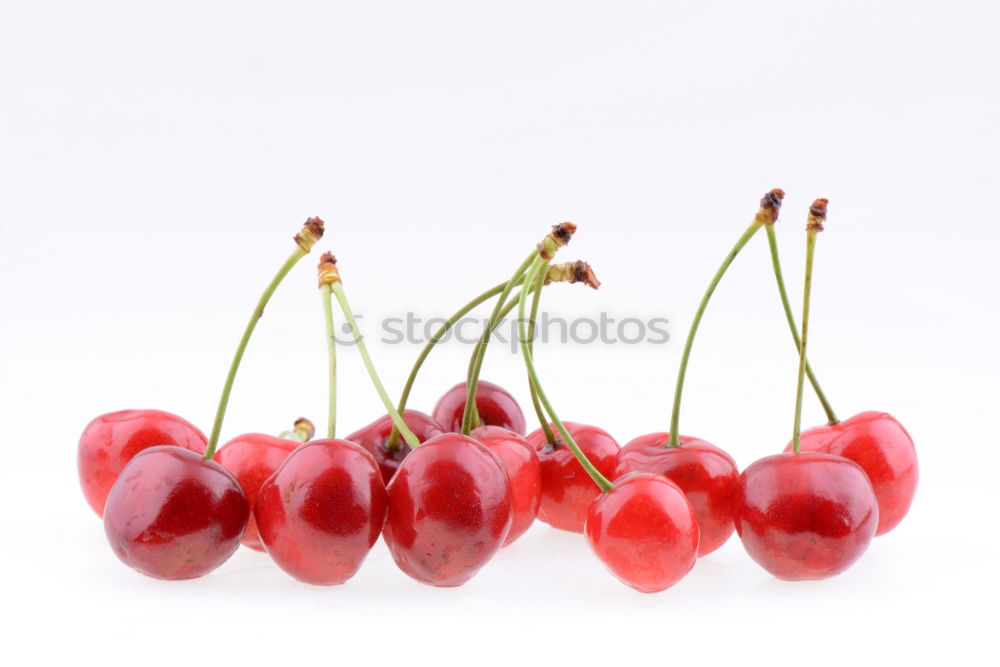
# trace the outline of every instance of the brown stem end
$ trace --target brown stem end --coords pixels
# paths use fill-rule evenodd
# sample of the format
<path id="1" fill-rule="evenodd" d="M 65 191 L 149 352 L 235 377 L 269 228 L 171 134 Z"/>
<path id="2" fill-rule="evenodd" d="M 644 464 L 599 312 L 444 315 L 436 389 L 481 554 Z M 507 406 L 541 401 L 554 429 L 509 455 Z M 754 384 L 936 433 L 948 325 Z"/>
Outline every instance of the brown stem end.
<path id="1" fill-rule="evenodd" d="M 597 277 L 589 263 L 582 261 L 569 261 L 556 264 L 550 266 L 546 275 L 545 284 L 547 285 L 553 282 L 582 283 L 594 289 L 598 289 L 602 283 Z"/>
<path id="2" fill-rule="evenodd" d="M 340 281 L 339 271 L 336 265 L 337 261 L 335 257 L 331 252 L 327 251 L 321 256 L 317 271 L 318 273 L 318 286 L 322 287 L 325 285 L 332 285 Z"/>
<path id="3" fill-rule="evenodd" d="M 760 207 L 754 219 L 761 224 L 774 224 L 777 220 L 785 193 L 781 188 L 774 188 L 764 195 L 760 201 Z"/>
<path id="4" fill-rule="evenodd" d="M 814 201 L 810 207 L 807 220 L 807 230 L 813 230 L 818 232 L 824 230 L 824 224 L 826 220 L 827 213 L 828 199 L 824 198 L 819 198 Z"/>
<path id="5" fill-rule="evenodd" d="M 302 228 L 293 238 L 298 246 L 306 253 L 310 252 L 313 246 L 322 238 L 325 227 L 323 220 L 318 217 L 312 217 L 307 219 Z"/>
<path id="6" fill-rule="evenodd" d="M 546 236 L 537 246 L 538 252 L 541 257 L 550 262 L 560 248 L 567 245 L 576 231 L 577 227 L 573 222 L 564 222 L 553 226 L 551 231 Z"/>
<path id="7" fill-rule="evenodd" d="M 308 419 L 304 417 L 300 417 L 294 422 L 293 431 L 302 438 L 303 442 L 311 440 L 315 434 L 315 425 Z"/>

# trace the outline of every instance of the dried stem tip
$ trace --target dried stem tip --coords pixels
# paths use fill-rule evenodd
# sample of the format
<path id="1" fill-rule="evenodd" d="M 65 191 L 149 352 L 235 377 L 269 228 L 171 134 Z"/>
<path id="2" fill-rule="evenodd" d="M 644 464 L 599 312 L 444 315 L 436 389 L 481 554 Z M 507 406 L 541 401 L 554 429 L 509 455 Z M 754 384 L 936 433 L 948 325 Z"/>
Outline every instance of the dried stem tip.
<path id="1" fill-rule="evenodd" d="M 781 188 L 774 188 L 764 195 L 760 201 L 760 207 L 755 217 L 755 221 L 761 224 L 774 224 L 777 219 L 785 193 Z"/>
<path id="2" fill-rule="evenodd" d="M 322 238 L 324 231 L 324 222 L 318 217 L 312 217 L 307 219 L 302 228 L 294 237 L 296 244 L 306 253 L 310 252 L 313 246 Z"/>
<path id="3" fill-rule="evenodd" d="M 331 252 L 325 252 L 321 257 L 318 267 L 318 286 L 331 285 L 340 282 L 339 270 L 336 265 L 337 260 Z"/>
<path id="4" fill-rule="evenodd" d="M 828 199 L 824 198 L 819 198 L 814 201 L 810 207 L 807 220 L 807 230 L 823 231 L 827 213 Z"/>
<path id="5" fill-rule="evenodd" d="M 294 423 L 293 430 L 302 437 L 304 442 L 312 439 L 315 434 L 315 425 L 308 419 L 304 417 L 299 417 Z"/>
<path id="6" fill-rule="evenodd" d="M 576 230 L 576 225 L 571 222 L 563 222 L 552 227 L 552 231 L 538 244 L 537 249 L 540 256 L 547 261 L 551 261 L 558 250 L 569 242 Z"/>
<path id="7" fill-rule="evenodd" d="M 580 282 L 594 289 L 598 289 L 601 283 L 597 278 L 588 262 L 581 261 L 569 261 L 550 266 L 546 275 L 545 284 L 547 285 L 553 282 L 562 282 L 575 283 Z"/>

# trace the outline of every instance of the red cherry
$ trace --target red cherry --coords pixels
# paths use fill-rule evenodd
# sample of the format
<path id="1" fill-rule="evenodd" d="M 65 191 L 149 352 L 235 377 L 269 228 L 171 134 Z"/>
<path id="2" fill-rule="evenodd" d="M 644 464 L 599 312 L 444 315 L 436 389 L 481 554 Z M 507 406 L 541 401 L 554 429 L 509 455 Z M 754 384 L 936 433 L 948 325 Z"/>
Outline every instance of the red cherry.
<path id="1" fill-rule="evenodd" d="M 500 548 L 509 530 L 512 519 L 510 485 L 502 462 L 489 448 L 472 438 L 452 432 L 427 440 L 405 459 L 388 485 L 389 509 L 383 533 L 385 541 L 396 563 L 406 574 L 420 582 L 444 587 L 461 585 L 475 575 Z"/>
<path id="2" fill-rule="evenodd" d="M 78 447 L 78 470 L 81 486 L 87 501 L 98 516 L 103 516 L 106 500 L 111 489 L 126 464 L 139 452 L 150 447 L 164 445 L 174 445 L 202 454 L 206 447 L 206 438 L 199 429 L 179 416 L 159 410 L 123 410 L 98 416 L 87 425 L 81 436 Z"/>
<path id="3" fill-rule="evenodd" d="M 511 501 L 513 517 L 511 527 L 502 546 L 508 546 L 526 532 L 536 518 L 541 500 L 541 469 L 536 452 L 522 436 L 497 426 L 483 426 L 473 430 L 470 436 L 486 446 L 499 457 L 507 473 L 511 492 Z"/>
<path id="4" fill-rule="evenodd" d="M 250 520 L 240 542 L 256 551 L 264 551 L 264 546 L 260 539 L 254 514 L 254 509 L 260 488 L 263 484 L 301 443 L 295 440 L 265 434 L 251 433 L 238 436 L 232 439 L 219 448 L 214 458 L 221 465 L 234 475 L 243 489 L 250 507 Z"/>
<path id="5" fill-rule="evenodd" d="M 652 433 L 635 438 L 623 447 L 619 453 L 613 479 L 637 470 L 665 476 L 681 488 L 693 508 L 698 521 L 700 535 L 699 557 L 710 553 L 726 542 L 734 530 L 733 517 L 733 499 L 739 482 L 739 470 L 732 457 L 719 448 L 703 440 L 687 436 L 680 436 L 681 447 L 666 447 L 669 437 L 669 433 Z"/>
<path id="6" fill-rule="evenodd" d="M 346 440 L 356 443 L 371 453 L 378 464 L 385 484 L 389 482 L 402 462 L 412 450 L 400 436 L 398 440 L 398 448 L 394 452 L 385 447 L 393 429 L 392 417 L 386 415 L 347 436 Z M 403 414 L 403 420 L 421 443 L 446 431 L 433 417 L 419 411 L 407 409 Z"/>
<path id="7" fill-rule="evenodd" d="M 482 424 L 502 427 L 523 436 L 526 432 L 526 423 L 522 410 L 512 395 L 500 386 L 486 381 L 480 380 L 476 386 L 476 405 Z M 463 382 L 452 387 L 440 398 L 432 413 L 433 417 L 449 432 L 460 432 L 467 394 L 467 384 Z"/>
<path id="8" fill-rule="evenodd" d="M 878 521 L 878 507 L 872 487 L 863 470 L 851 460 L 825 453 L 806 452 L 797 454 L 785 453 L 766 457 L 753 463 L 742 473 L 735 503 L 735 522 L 736 530 L 750 556 L 773 575 L 784 580 L 824 579 L 843 572 L 859 558 L 873 538 Z"/>
<path id="9" fill-rule="evenodd" d="M 249 518 L 249 506 L 239 483 L 231 473 L 217 463 L 189 450 L 174 446 L 159 446 L 143 450 L 128 463 L 108 496 L 104 517 L 105 533 L 114 552 L 126 564 L 142 573 L 155 578 L 175 580 L 202 576 L 225 562 L 239 546 L 240 538 Z"/>
<path id="10" fill-rule="evenodd" d="M 918 480 L 918 469 L 916 453 L 912 439 L 902 425 L 888 413 L 868 410 L 836 424 L 816 427 L 803 432 L 801 438 L 800 451 L 824 452 L 848 458 L 858 464 L 869 477 L 879 506 L 879 521 L 876 535 L 881 535 L 893 529 L 905 516 L 913 500 Z M 785 451 L 792 451 L 790 443 Z"/>
<path id="11" fill-rule="evenodd" d="M 357 572 L 381 532 L 387 509 L 387 494 L 377 463 L 371 454 L 353 442 L 339 439 L 320 439 L 299 446 L 261 487 L 255 511 L 261 539 L 270 555 L 283 570 L 302 582 L 320 585 L 343 584 Z"/>
<path id="12" fill-rule="evenodd" d="M 537 518 L 559 529 L 582 533 L 590 505 L 600 493 L 600 489 L 576 459 L 571 450 L 559 440 L 559 432 L 551 425 L 558 441 L 555 446 L 548 445 L 543 430 L 537 430 L 528 435 L 527 439 L 537 453 L 542 473 L 542 498 Z M 618 443 L 606 432 L 598 427 L 564 421 L 564 425 L 585 455 L 604 477 L 613 478 L 619 447 Z"/>
<path id="13" fill-rule="evenodd" d="M 632 472 L 616 480 L 613 489 L 600 495 L 589 508 L 585 530 L 588 541 L 597 555 L 619 580 L 641 592 L 658 592 L 670 587 L 691 570 L 698 556 L 699 531 L 695 513 L 683 492 L 675 483 L 660 475 L 644 472 Z"/>

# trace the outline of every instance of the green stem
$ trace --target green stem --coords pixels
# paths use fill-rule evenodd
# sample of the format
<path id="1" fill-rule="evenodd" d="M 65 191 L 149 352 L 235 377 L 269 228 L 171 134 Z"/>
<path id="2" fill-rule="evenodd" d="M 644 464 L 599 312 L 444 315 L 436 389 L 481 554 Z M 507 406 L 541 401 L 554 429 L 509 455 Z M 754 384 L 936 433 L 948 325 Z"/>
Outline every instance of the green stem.
<path id="1" fill-rule="evenodd" d="M 507 284 L 503 282 L 481 294 L 466 304 L 441 325 L 424 346 L 414 364 L 407 379 L 397 405 L 397 411 L 403 415 L 414 383 L 421 368 L 433 348 L 456 323 L 472 310 L 494 296 L 503 292 Z M 399 432 L 394 426 L 386 445 L 387 450 L 393 451 L 397 450 L 399 445 Z"/>
<path id="2" fill-rule="evenodd" d="M 290 256 L 286 259 L 261 296 L 244 331 L 229 368 L 217 409 L 212 429 L 204 456 L 205 459 L 213 459 L 218 444 L 223 421 L 232 389 L 238 369 L 249 341 L 258 321 L 262 316 L 266 305 L 277 288 L 288 273 L 301 258 L 306 255 L 307 251 L 297 246 Z"/>
<path id="3" fill-rule="evenodd" d="M 804 288 L 803 293 L 802 323 L 799 366 L 797 379 L 796 398 L 793 432 L 793 452 L 797 454 L 800 448 L 801 418 L 806 360 L 806 353 L 812 279 L 813 265 L 816 238 L 818 230 L 810 226 L 807 230 L 807 237 Z"/>
<path id="4" fill-rule="evenodd" d="M 538 250 L 533 250 L 531 254 L 525 259 L 505 286 L 496 303 L 480 344 L 474 352 L 472 365 L 467 380 L 467 390 L 466 403 L 463 415 L 461 434 L 467 435 L 472 431 L 472 427 L 480 425 L 475 403 L 475 395 L 481 369 L 492 331 L 497 325 L 500 319 L 501 312 L 510 293 L 519 280 L 524 276 L 539 255 Z"/>
<path id="5" fill-rule="evenodd" d="M 546 271 L 541 268 L 538 272 L 538 277 L 533 284 L 535 290 L 532 301 L 528 326 L 529 332 L 528 349 L 533 356 L 533 349 L 536 326 L 536 321 L 540 303 L 540 298 L 546 275 Z M 548 444 L 552 445 L 556 443 L 555 436 L 546 418 L 534 384 L 529 381 L 529 388 L 531 400 L 541 428 Z"/>
<path id="6" fill-rule="evenodd" d="M 332 291 L 329 284 L 322 284 L 320 290 L 323 308 L 328 352 L 328 408 L 327 437 L 331 439 L 335 438 L 336 428 L 337 400 L 337 378 L 336 345 L 332 305 Z"/>
<path id="7" fill-rule="evenodd" d="M 682 355 L 676 383 L 672 412 L 668 447 L 676 447 L 680 446 L 679 433 L 679 422 L 682 393 L 689 359 L 694 339 L 703 315 L 714 291 L 729 267 L 737 255 L 761 227 L 763 223 L 756 219 L 747 228 L 737 242 L 730 251 L 713 277 L 703 296 L 689 330 Z"/>
<path id="8" fill-rule="evenodd" d="M 776 235 L 773 225 L 767 225 L 766 230 L 773 269 L 786 319 L 797 350 L 801 354 L 801 341 L 793 312 L 791 308 L 785 285 L 778 251 Z M 829 424 L 833 425 L 839 422 L 812 369 L 807 359 L 805 368 L 805 372 L 818 399 L 821 403 Z"/>
<path id="9" fill-rule="evenodd" d="M 420 443 L 418 439 L 407 426 L 394 406 L 378 376 L 343 289 L 342 283 L 338 281 L 332 284 L 331 289 L 339 304 L 350 326 L 367 371 L 379 396 L 397 428 L 408 445 L 412 448 L 418 447 Z"/>
<path id="10" fill-rule="evenodd" d="M 518 320 L 520 344 L 529 377 L 537 392 L 538 397 L 566 444 L 570 448 L 577 460 L 603 492 L 611 491 L 613 484 L 596 469 L 579 447 L 557 415 L 551 405 L 538 378 L 534 365 L 525 323 L 525 312 L 528 292 L 536 273 L 543 270 L 548 263 L 544 258 L 539 257 L 537 261 L 530 270 L 520 293 L 518 301 L 519 315 Z"/>

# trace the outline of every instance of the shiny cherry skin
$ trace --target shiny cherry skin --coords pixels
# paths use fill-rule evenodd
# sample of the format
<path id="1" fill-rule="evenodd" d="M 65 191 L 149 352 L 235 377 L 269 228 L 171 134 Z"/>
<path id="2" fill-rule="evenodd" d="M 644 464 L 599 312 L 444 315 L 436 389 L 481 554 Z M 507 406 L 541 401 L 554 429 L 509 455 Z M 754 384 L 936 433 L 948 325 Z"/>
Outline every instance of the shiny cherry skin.
<path id="1" fill-rule="evenodd" d="M 750 556 L 775 577 L 786 580 L 824 579 L 843 572 L 861 556 L 874 536 L 878 520 L 878 507 L 871 484 L 864 472 L 856 463 L 840 456 L 816 452 L 776 454 L 756 461 L 742 473 L 735 503 L 735 528 Z"/>
<path id="2" fill-rule="evenodd" d="M 249 505 L 241 487 L 233 475 L 213 460 L 206 460 L 198 453 L 175 446 L 159 446 L 143 450 L 128 463 L 108 496 L 104 517 L 105 533 L 114 552 L 127 565 L 148 576 L 170 580 L 194 578 L 206 574 L 226 561 L 238 547 L 249 517 Z"/>
<path id="3" fill-rule="evenodd" d="M 480 379 L 476 388 L 476 404 L 482 425 L 499 426 L 523 436 L 526 432 L 526 424 L 523 412 L 514 397 L 500 386 Z M 435 406 L 432 415 L 448 432 L 460 432 L 466 402 L 467 384 L 463 382 L 454 386 L 443 395 Z"/>
<path id="4" fill-rule="evenodd" d="M 302 582 L 318 585 L 335 585 L 344 583 L 357 572 L 382 530 L 388 504 L 385 486 L 375 458 L 369 452 L 352 442 L 340 439 L 320 439 L 299 446 L 263 484 L 254 510 L 262 541 L 274 561 L 287 573 Z"/>
<path id="5" fill-rule="evenodd" d="M 388 485 L 389 509 L 382 535 L 395 561 L 402 571 L 419 582 L 442 587 L 460 586 L 475 575 L 498 551 L 506 538 L 512 519 L 510 486 L 503 463 L 489 448 L 472 438 L 449 432 L 426 441 L 406 458 Z"/>
<path id="6" fill-rule="evenodd" d="M 804 431 L 801 435 L 800 451 L 824 452 L 848 458 L 856 463 L 864 470 L 872 484 L 879 507 L 879 520 L 876 536 L 884 534 L 897 526 L 907 513 L 914 497 L 918 481 L 918 467 L 915 447 L 909 434 L 895 418 L 886 412 L 866 411 L 833 425 L 824 425 Z M 785 451 L 792 451 L 790 443 Z"/>
<path id="7" fill-rule="evenodd" d="M 393 428 L 391 416 L 386 415 L 349 435 L 346 439 L 359 445 L 371 453 L 375 458 L 382 473 L 384 482 L 388 484 L 403 460 L 409 455 L 411 449 L 400 436 L 397 450 L 389 450 L 386 446 Z M 402 416 L 405 423 L 421 443 L 446 431 L 432 416 L 419 411 L 406 409 Z"/>
<path id="8" fill-rule="evenodd" d="M 502 546 L 506 547 L 515 541 L 528 530 L 536 518 L 541 500 L 541 469 L 536 452 L 524 437 L 506 429 L 495 426 L 484 426 L 472 430 L 470 436 L 485 445 L 502 461 L 507 473 L 511 491 L 512 519 L 511 527 Z"/>
<path id="9" fill-rule="evenodd" d="M 537 518 L 559 529 L 582 533 L 590 505 L 601 491 L 577 460 L 570 449 L 561 440 L 555 426 L 550 426 L 558 439 L 554 447 L 547 442 L 544 433 L 540 428 L 528 435 L 527 439 L 537 453 L 542 473 L 542 498 Z M 613 480 L 619 445 L 607 432 L 597 427 L 571 422 L 562 422 L 582 451 L 601 474 Z"/>
<path id="10" fill-rule="evenodd" d="M 162 445 L 173 445 L 188 449 L 199 454 L 204 453 L 207 442 L 203 433 L 191 423 L 176 415 L 158 410 L 145 409 L 141 410 L 125 410 L 100 415 L 90 422 L 82 433 L 78 447 L 78 473 L 82 489 L 87 501 L 98 516 L 103 516 L 106 500 L 111 489 L 126 464 L 139 452 L 150 447 Z"/>
<path id="11" fill-rule="evenodd" d="M 613 574 L 625 584 L 641 592 L 652 593 L 667 589 L 686 575 L 694 565 L 698 557 L 699 529 L 694 510 L 680 487 L 662 475 L 645 472 L 631 472 L 617 479 L 612 490 L 599 495 L 589 508 L 584 532 L 592 549 Z"/>
<path id="12" fill-rule="evenodd" d="M 731 456 L 719 448 L 703 440 L 687 436 L 680 436 L 680 446 L 671 448 L 666 446 L 669 441 L 669 433 L 652 433 L 634 438 L 619 451 L 614 479 L 630 472 L 640 471 L 663 475 L 679 486 L 691 504 L 698 520 L 700 537 L 699 556 L 703 556 L 717 549 L 728 540 L 734 530 L 733 515 L 733 501 L 739 481 L 739 469 Z"/>
<path id="13" fill-rule="evenodd" d="M 250 508 L 250 519 L 241 541 L 246 546 L 258 551 L 264 551 L 264 546 L 260 539 L 254 514 L 254 509 L 260 488 L 263 484 L 302 442 L 266 434 L 250 433 L 235 437 L 219 448 L 214 458 L 221 465 L 231 472 L 239 482 L 247 498 Z"/>

